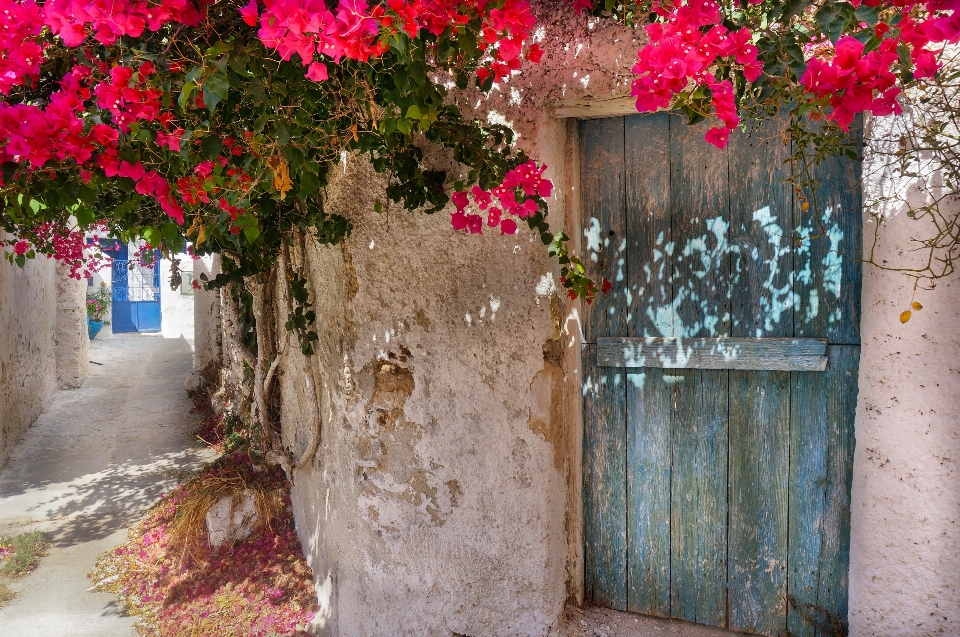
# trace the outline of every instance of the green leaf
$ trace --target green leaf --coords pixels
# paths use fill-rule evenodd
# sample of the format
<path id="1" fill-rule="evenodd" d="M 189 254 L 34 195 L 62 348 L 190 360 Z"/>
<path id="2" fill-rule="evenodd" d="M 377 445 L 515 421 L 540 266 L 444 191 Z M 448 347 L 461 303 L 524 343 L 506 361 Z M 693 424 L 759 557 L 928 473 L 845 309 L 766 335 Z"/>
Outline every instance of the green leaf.
<path id="1" fill-rule="evenodd" d="M 206 78 L 204 84 L 204 88 L 216 93 L 221 99 L 225 99 L 228 97 L 230 86 L 229 79 L 226 75 L 219 73 L 214 73 Z"/>
<path id="2" fill-rule="evenodd" d="M 406 114 L 406 118 L 411 119 L 421 119 L 423 116 L 418 105 L 414 104 L 415 105 L 410 106 Z"/>
<path id="3" fill-rule="evenodd" d="M 228 77 L 220 73 L 214 73 L 206 78 L 203 85 L 203 93 L 204 101 L 211 113 L 213 113 L 217 104 L 228 97 L 230 85 Z"/>
<path id="4" fill-rule="evenodd" d="M 851 23 L 856 23 L 856 19 L 855 10 L 853 6 L 845 2 L 838 2 L 836 3 L 826 3 L 818 10 L 815 16 L 815 20 L 822 30 L 830 39 L 833 43 L 837 42 Z"/>
<path id="5" fill-rule="evenodd" d="M 867 23 L 871 27 L 876 26 L 879 21 L 879 16 L 880 6 L 871 7 L 863 4 L 855 9 L 854 14 L 858 21 Z"/>
<path id="6" fill-rule="evenodd" d="M 215 136 L 211 135 L 203 139 L 200 144 L 200 152 L 203 157 L 210 160 L 214 160 L 221 154 L 222 148 L 222 141 Z"/>
<path id="7" fill-rule="evenodd" d="M 162 232 L 157 228 L 150 227 L 143 230 L 142 235 L 145 241 L 155 248 L 161 244 L 162 240 Z"/>
<path id="8" fill-rule="evenodd" d="M 78 206 L 73 215 L 76 217 L 78 226 L 83 227 L 91 225 L 96 219 L 96 211 L 92 208 L 85 206 Z"/>
<path id="9" fill-rule="evenodd" d="M 188 110 L 189 101 L 191 96 L 197 87 L 197 84 L 193 82 L 186 82 L 183 86 L 178 100 L 181 110 L 185 111 Z"/>
<path id="10" fill-rule="evenodd" d="M 786 23 L 794 16 L 798 14 L 812 4 L 812 0 L 786 0 L 768 14 L 767 23 L 777 22 Z"/>
<path id="11" fill-rule="evenodd" d="M 261 234 L 259 228 L 255 226 L 248 226 L 243 229 L 244 235 L 249 243 L 253 243 Z"/>
<path id="12" fill-rule="evenodd" d="M 212 57 L 219 56 L 233 49 L 233 43 L 226 43 L 222 41 L 218 41 L 215 45 L 207 49 L 206 54 L 207 56 Z"/>
<path id="13" fill-rule="evenodd" d="M 280 146 L 285 146 L 289 143 L 291 138 L 289 130 L 285 122 L 279 121 L 276 126 L 276 143 Z"/>

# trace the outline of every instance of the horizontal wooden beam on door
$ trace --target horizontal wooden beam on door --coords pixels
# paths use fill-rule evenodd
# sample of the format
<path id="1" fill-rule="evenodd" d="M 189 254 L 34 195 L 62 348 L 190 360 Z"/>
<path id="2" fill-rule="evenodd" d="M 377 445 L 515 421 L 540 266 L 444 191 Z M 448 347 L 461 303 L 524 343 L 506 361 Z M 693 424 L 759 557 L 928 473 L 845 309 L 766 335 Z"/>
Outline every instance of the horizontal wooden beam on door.
<path id="1" fill-rule="evenodd" d="M 793 338 L 688 338 L 600 337 L 597 341 L 597 365 L 611 367 L 639 367 L 689 369 L 725 369 L 767 371 L 826 371 L 827 359 L 827 339 Z"/>
<path id="2" fill-rule="evenodd" d="M 553 117 L 558 118 L 595 119 L 637 114 L 636 98 L 627 96 L 602 99 L 583 99 L 562 101 L 552 105 L 551 110 Z"/>

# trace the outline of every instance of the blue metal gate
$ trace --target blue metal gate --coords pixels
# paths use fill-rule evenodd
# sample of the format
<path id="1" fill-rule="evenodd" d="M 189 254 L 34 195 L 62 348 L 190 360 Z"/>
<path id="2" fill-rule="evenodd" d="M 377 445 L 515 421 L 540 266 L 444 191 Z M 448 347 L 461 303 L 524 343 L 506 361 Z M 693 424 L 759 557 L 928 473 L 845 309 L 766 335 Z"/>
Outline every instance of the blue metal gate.
<path id="1" fill-rule="evenodd" d="M 144 332 L 158 332 L 161 328 L 161 321 L 159 252 L 154 253 L 153 267 L 147 267 L 134 260 L 128 259 L 128 248 L 121 245 L 112 264 L 112 328 L 115 333 Z"/>

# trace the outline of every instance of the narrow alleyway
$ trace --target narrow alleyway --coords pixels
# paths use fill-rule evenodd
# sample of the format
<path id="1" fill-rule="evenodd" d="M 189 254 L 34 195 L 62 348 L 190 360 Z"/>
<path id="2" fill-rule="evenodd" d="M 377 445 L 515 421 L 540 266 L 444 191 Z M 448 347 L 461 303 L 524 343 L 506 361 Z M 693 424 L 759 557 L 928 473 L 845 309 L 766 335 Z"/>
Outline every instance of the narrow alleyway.
<path id="1" fill-rule="evenodd" d="M 110 336 L 93 341 L 88 358 L 103 365 L 90 364 L 90 375 L 80 389 L 58 392 L 51 405 L 28 431 L 0 473 L 0 534 L 12 535 L 35 530 L 44 531 L 52 547 L 36 571 L 10 585 L 20 592 L 12 603 L 0 611 L 0 637 L 125 637 L 133 635 L 133 618 L 123 617 L 112 595 L 87 593 L 90 583 L 86 576 L 99 554 L 123 542 L 126 530 L 159 495 L 172 487 L 179 472 L 198 466 L 205 453 L 192 442 L 190 404 L 183 389 L 183 377 L 192 366 L 191 348 L 185 340 L 144 335 Z"/>

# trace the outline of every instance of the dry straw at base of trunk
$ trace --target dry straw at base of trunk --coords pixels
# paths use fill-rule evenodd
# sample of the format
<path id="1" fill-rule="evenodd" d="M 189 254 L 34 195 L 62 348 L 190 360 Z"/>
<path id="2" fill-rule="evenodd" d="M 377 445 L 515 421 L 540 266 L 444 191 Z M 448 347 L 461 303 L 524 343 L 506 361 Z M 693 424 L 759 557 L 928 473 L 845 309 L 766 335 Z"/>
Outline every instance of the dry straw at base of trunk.
<path id="1" fill-rule="evenodd" d="M 180 546 L 183 554 L 191 553 L 205 545 L 207 529 L 206 518 L 211 508 L 224 498 L 233 498 L 247 492 L 253 493 L 257 516 L 257 522 L 261 528 L 270 528 L 271 521 L 283 506 L 283 489 L 263 485 L 263 478 L 245 473 L 227 472 L 213 475 L 205 474 L 183 485 L 184 494 L 178 505 L 176 514 L 168 528 L 171 546 Z"/>

